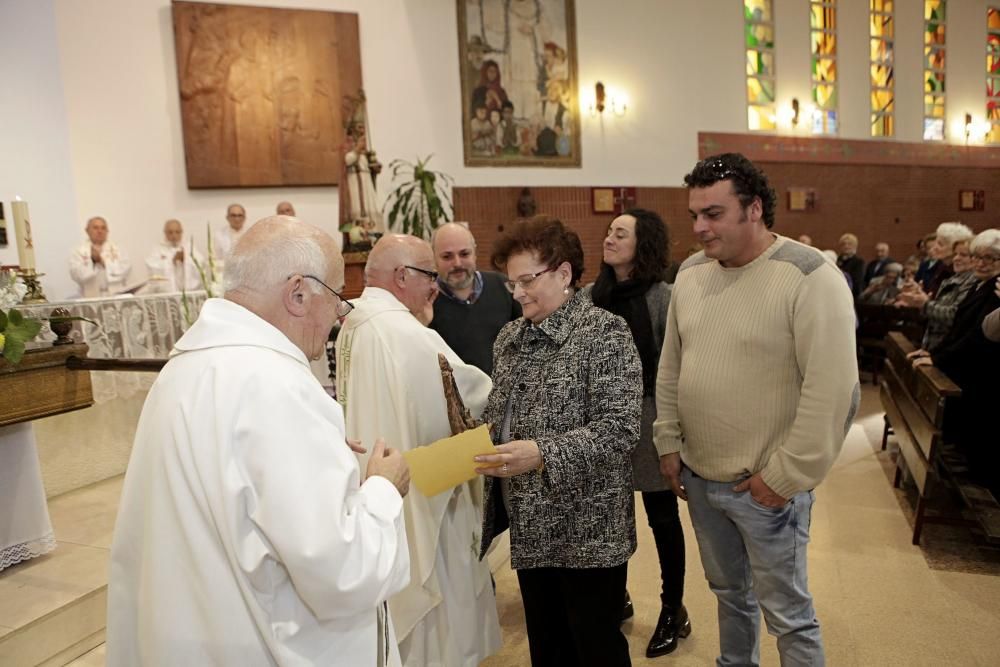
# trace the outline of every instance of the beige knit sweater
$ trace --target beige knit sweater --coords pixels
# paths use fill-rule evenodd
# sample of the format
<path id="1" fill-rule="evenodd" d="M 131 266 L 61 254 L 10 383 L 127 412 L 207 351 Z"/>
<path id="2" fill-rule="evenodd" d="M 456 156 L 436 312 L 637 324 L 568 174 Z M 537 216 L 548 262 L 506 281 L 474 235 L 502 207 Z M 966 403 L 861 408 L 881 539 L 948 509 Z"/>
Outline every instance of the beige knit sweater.
<path id="1" fill-rule="evenodd" d="M 855 318 L 851 293 L 840 270 L 815 250 L 781 236 L 760 256 L 743 267 L 728 268 L 698 252 L 682 265 L 673 292 L 656 388 L 658 418 L 654 425 L 654 440 L 660 456 L 679 451 L 686 466 L 705 479 L 729 482 L 759 472 L 771 490 L 786 498 L 814 487 L 824 478 L 838 454 L 855 413 L 860 395 L 855 352 Z"/>

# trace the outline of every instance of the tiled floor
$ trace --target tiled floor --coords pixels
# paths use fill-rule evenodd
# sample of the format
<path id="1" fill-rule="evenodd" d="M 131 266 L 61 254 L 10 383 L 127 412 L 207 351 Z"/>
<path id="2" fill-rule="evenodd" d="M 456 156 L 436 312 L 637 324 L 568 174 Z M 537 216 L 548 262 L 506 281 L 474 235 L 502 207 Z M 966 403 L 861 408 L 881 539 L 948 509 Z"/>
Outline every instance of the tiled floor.
<path id="1" fill-rule="evenodd" d="M 815 597 L 830 666 L 1000 665 L 1000 576 L 969 573 L 970 567 L 932 568 L 926 550 L 910 545 L 910 527 L 888 480 L 888 455 L 877 451 L 882 421 L 875 390 L 866 387 L 860 416 L 829 479 L 817 490 L 810 550 L 810 585 Z M 705 583 L 686 508 L 681 506 L 687 537 L 688 571 L 685 599 L 695 630 L 673 655 L 649 661 L 642 656 L 658 612 L 658 576 L 656 559 L 641 503 L 637 503 L 640 547 L 630 563 L 629 584 L 637 615 L 624 626 L 635 665 L 703 666 L 713 663 L 718 648 L 715 601 Z M 118 482 L 89 489 L 73 507 L 59 508 L 57 499 L 51 510 L 61 548 L 78 549 L 84 563 L 62 568 L 66 589 L 75 589 L 94 576 L 91 567 L 103 573 L 104 551 L 110 543 L 112 520 L 101 508 L 117 501 Z M 497 575 L 498 602 L 505 641 L 502 651 L 484 663 L 484 667 L 523 667 L 529 663 L 516 577 L 506 566 Z M 762 640 L 762 665 L 779 664 L 773 638 L 765 635 Z M 104 665 L 103 645 L 70 664 L 92 667 Z M 1000 572 L 1000 553 L 987 551 L 986 571 Z"/>

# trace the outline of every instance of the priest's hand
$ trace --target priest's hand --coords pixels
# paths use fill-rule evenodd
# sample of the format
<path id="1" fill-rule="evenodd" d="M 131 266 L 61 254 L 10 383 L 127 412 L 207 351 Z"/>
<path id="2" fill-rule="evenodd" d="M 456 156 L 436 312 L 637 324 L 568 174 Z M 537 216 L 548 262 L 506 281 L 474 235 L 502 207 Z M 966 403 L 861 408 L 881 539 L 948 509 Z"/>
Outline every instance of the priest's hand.
<path id="1" fill-rule="evenodd" d="M 365 454 L 367 450 L 362 444 L 360 440 L 347 439 L 346 442 L 350 449 L 354 452 L 360 454 Z"/>
<path id="2" fill-rule="evenodd" d="M 487 466 L 476 468 L 476 472 L 483 475 L 497 477 L 510 477 L 534 470 L 541 469 L 543 461 L 537 443 L 530 440 L 517 440 L 496 446 L 497 454 L 483 455 L 473 458 L 476 463 L 486 464 Z"/>
<path id="3" fill-rule="evenodd" d="M 184 260 L 184 251 L 181 247 L 175 254 L 173 258 L 173 263 L 182 263 Z"/>
<path id="4" fill-rule="evenodd" d="M 378 438 L 375 443 L 367 468 L 367 474 L 366 479 L 375 476 L 381 476 L 389 480 L 396 488 L 402 497 L 408 493 L 410 479 L 410 471 L 406 461 L 398 450 L 387 448 L 384 439 Z"/>
<path id="5" fill-rule="evenodd" d="M 91 259 L 93 264 L 98 265 L 103 265 L 103 261 L 100 248 L 92 245 L 91 248 Z"/>

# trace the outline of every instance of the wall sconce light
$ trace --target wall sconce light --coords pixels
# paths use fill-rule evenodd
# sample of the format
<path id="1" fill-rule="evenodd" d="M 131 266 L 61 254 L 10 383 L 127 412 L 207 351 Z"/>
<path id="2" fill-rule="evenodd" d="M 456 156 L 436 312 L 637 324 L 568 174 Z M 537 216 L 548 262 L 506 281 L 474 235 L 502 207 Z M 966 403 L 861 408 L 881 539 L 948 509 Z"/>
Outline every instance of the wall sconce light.
<path id="1" fill-rule="evenodd" d="M 594 101 L 589 108 L 589 112 L 592 117 L 603 113 L 606 108 L 610 108 L 611 112 L 617 116 L 624 116 L 627 110 L 627 103 L 620 93 L 608 92 L 602 82 L 598 81 L 595 85 L 595 94 Z"/>
<path id="2" fill-rule="evenodd" d="M 800 115 L 800 107 L 798 98 L 793 98 L 791 102 L 792 114 L 791 121 L 793 128 L 798 126 Z"/>
<path id="3" fill-rule="evenodd" d="M 964 127 L 965 131 L 965 143 L 968 144 L 973 127 L 971 113 L 967 112 L 965 114 L 965 123 Z"/>

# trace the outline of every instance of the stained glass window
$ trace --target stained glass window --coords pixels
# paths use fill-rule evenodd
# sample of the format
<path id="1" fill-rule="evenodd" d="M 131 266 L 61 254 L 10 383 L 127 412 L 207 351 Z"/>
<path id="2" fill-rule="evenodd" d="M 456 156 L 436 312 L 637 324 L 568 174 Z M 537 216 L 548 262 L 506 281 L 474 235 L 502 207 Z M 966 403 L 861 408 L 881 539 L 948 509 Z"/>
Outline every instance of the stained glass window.
<path id="1" fill-rule="evenodd" d="M 987 143 L 1000 143 L 1000 7 L 988 7 L 987 12 L 986 76 L 987 92 L 986 121 L 989 126 L 986 137 Z"/>
<path id="2" fill-rule="evenodd" d="M 946 10 L 947 0 L 924 0 L 924 91 L 923 136 L 924 140 L 944 141 L 946 135 L 945 114 L 945 80 Z"/>
<path id="3" fill-rule="evenodd" d="M 754 131 L 776 129 L 774 42 L 773 0 L 744 0 L 748 129 Z"/>
<path id="4" fill-rule="evenodd" d="M 811 83 L 812 99 L 816 109 L 812 119 L 812 131 L 816 134 L 837 134 L 837 65 L 836 0 L 810 0 Z"/>
<path id="5" fill-rule="evenodd" d="M 870 0 L 870 74 L 871 94 L 870 99 L 871 137 L 894 137 L 894 0 Z"/>

